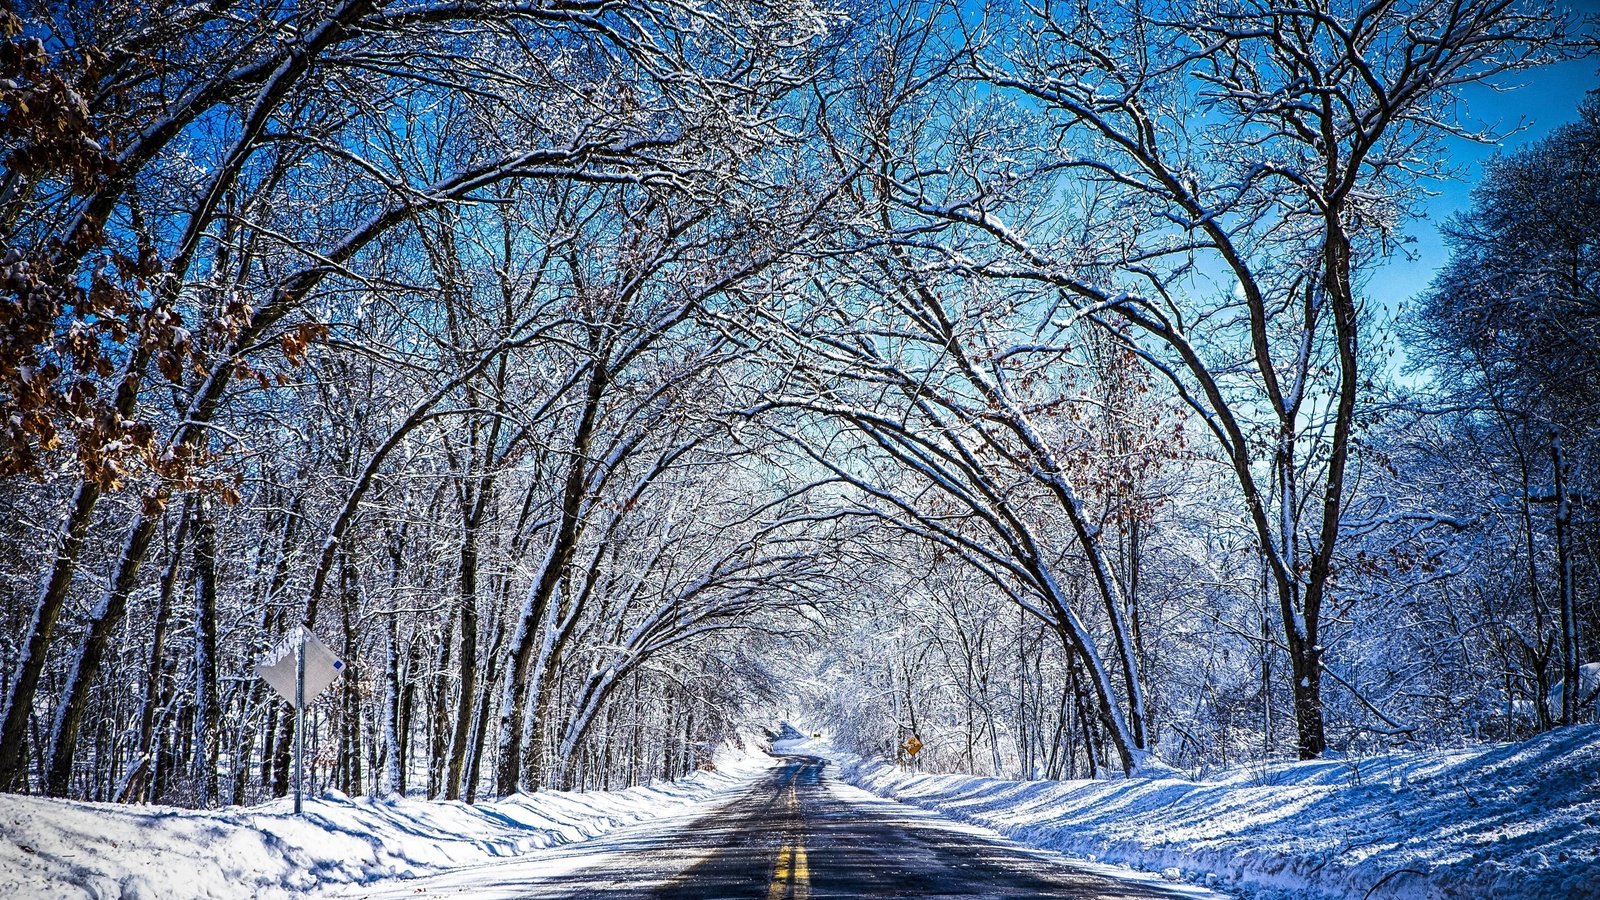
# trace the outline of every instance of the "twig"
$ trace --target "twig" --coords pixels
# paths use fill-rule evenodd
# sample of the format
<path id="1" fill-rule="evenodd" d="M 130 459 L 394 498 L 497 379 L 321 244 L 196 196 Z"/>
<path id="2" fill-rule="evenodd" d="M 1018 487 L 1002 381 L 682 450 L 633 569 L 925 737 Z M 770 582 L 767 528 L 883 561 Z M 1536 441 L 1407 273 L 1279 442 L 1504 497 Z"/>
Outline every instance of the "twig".
<path id="1" fill-rule="evenodd" d="M 1377 881 L 1363 896 L 1363 900 L 1368 900 L 1375 891 L 1390 879 L 1399 874 L 1409 873 L 1425 877 L 1426 873 L 1420 870 L 1408 868 L 1404 868 L 1389 872 Z"/>

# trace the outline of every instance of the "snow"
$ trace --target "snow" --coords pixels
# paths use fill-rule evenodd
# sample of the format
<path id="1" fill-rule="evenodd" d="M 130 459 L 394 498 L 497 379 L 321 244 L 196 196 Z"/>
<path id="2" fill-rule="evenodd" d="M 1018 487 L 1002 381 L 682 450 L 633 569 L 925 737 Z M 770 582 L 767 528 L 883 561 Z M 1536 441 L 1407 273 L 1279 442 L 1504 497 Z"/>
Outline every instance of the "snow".
<path id="1" fill-rule="evenodd" d="M 0 897 L 33 900 L 156 900 L 160 898 L 269 898 L 300 896 L 309 891 L 428 874 L 520 855 L 541 848 L 584 840 L 626 825 L 717 802 L 742 789 L 774 763 L 766 756 L 724 754 L 716 772 L 700 772 L 684 780 L 612 792 L 540 792 L 477 805 L 443 801 L 351 799 L 335 792 L 307 801 L 305 818 L 296 818 L 287 799 L 247 809 L 199 811 L 165 807 L 89 803 L 0 794 Z"/>
<path id="2" fill-rule="evenodd" d="M 1524 742 L 1437 753 L 1396 753 L 1362 758 L 1235 768 L 1199 782 L 1168 776 L 1062 782 L 1005 780 L 961 775 L 915 774 L 836 750 L 825 740 L 780 741 L 773 750 L 830 758 L 839 777 L 868 791 L 989 828 L 1022 843 L 1093 861 L 1132 866 L 1174 880 L 1217 886 L 1253 898 L 1439 898 L 1494 897 L 1498 900 L 1593 900 L 1600 897 L 1600 725 L 1564 728 Z"/>
<path id="3" fill-rule="evenodd" d="M 1035 846 L 1038 857 L 1053 864 L 1066 864 L 1075 869 L 1129 884 L 1159 886 L 1166 897 L 1191 897 L 1197 900 L 1219 900 L 1216 892 L 1189 885 L 1176 885 L 1169 883 L 1177 880 L 1163 873 L 1149 874 L 1128 867 L 1087 860 L 1063 858 L 1061 854 Z M 1015 840 L 1007 841 L 1005 836 L 994 829 L 966 820 L 931 815 L 927 808 L 914 805 L 909 809 L 899 807 L 889 814 L 898 818 L 912 818 L 921 826 L 966 834 L 982 840 L 1016 844 Z M 837 771 L 830 768 L 823 778 L 823 787 L 838 800 L 856 806 L 893 803 L 876 793 L 839 781 Z M 783 752 L 780 742 L 774 744 L 774 752 Z"/>
<path id="4" fill-rule="evenodd" d="M 1578 686 L 1577 697 L 1580 704 L 1593 701 L 1596 694 L 1600 692 L 1600 662 L 1592 662 L 1578 666 Z M 1547 708 L 1557 715 L 1561 712 L 1565 690 L 1565 681 L 1557 681 L 1550 689 L 1547 695 Z M 1529 718 L 1533 717 L 1532 704 L 1525 701 L 1520 701 L 1529 708 Z"/>
<path id="5" fill-rule="evenodd" d="M 1452 751 L 1240 767 L 1194 782 L 1153 766 L 1138 778 L 1055 782 L 912 773 L 838 751 L 826 741 L 789 733 L 773 750 L 827 757 L 843 791 L 860 789 L 996 832 L 1026 845 L 1096 863 L 1133 866 L 1160 880 L 1217 887 L 1253 898 L 1459 898 L 1600 900 L 1600 725 L 1560 729 L 1529 741 Z M 86 803 L 0 794 L 0 898 L 279 898 L 327 888 L 345 889 L 520 857 L 540 849 L 582 841 L 636 822 L 687 822 L 699 809 L 743 790 L 774 763 L 769 757 L 724 753 L 717 769 L 681 781 L 614 792 L 542 792 L 474 806 L 454 802 L 354 799 L 333 793 L 307 802 L 307 817 L 294 818 L 286 801 L 240 810 L 199 811 Z M 531 854 L 529 865 L 577 865 L 575 854 Z"/>
<path id="6" fill-rule="evenodd" d="M 583 870 L 589 877 L 576 879 L 576 884 L 605 884 L 605 897 L 680 896 L 682 891 L 697 884 L 684 876 L 715 855 L 702 841 L 677 839 L 683 832 L 700 826 L 699 812 L 684 812 L 616 831 L 588 843 L 535 852 L 514 860 L 466 868 L 414 882 L 395 882 L 375 889 L 361 888 L 351 890 L 351 900 L 395 900 L 418 896 L 468 896 L 476 900 L 524 900 L 529 897 L 564 896 L 592 896 L 571 885 L 557 886 L 562 877 Z M 821 787 L 832 799 L 869 815 L 886 816 L 898 822 L 913 822 L 921 829 L 937 829 L 1007 846 L 1048 864 L 1069 863 L 1074 869 L 1135 885 L 1159 888 L 1165 897 L 1222 900 L 1219 894 L 1196 886 L 1171 884 L 1161 876 L 1137 872 L 1124 867 L 1065 860 L 1058 854 L 1018 846 L 987 828 L 942 817 L 921 808 L 898 804 L 824 774 Z M 654 855 L 655 847 L 676 847 L 671 863 L 652 858 L 640 866 L 629 859 L 636 854 Z M 714 887 L 706 888 L 706 897 L 723 897 L 727 894 Z M 851 896 L 834 889 L 825 896 L 839 898 Z M 819 856 L 814 854 L 810 865 L 815 872 Z M 886 855 L 884 864 L 891 864 L 894 858 Z"/>

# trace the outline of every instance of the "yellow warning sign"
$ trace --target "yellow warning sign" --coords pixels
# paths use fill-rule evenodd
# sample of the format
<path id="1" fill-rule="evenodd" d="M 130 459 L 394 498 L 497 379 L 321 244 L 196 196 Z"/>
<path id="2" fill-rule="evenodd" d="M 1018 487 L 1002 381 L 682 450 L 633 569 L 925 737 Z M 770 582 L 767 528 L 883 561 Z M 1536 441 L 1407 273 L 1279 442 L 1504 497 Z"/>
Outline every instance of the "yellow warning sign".
<path id="1" fill-rule="evenodd" d="M 912 756 L 916 756 L 924 746 L 923 742 L 914 734 L 902 744 L 903 749 Z"/>

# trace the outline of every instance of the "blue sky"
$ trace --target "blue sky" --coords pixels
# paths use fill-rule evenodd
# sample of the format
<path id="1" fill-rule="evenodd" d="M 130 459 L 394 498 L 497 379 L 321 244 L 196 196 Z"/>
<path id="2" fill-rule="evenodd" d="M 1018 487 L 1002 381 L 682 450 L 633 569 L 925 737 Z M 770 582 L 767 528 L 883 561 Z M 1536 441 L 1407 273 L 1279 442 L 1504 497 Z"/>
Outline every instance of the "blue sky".
<path id="1" fill-rule="evenodd" d="M 1471 118 L 1507 136 L 1497 144 L 1488 145 L 1462 140 L 1449 141 L 1450 162 L 1462 170 L 1460 179 L 1427 185 L 1435 194 L 1426 204 L 1427 219 L 1414 223 L 1408 232 L 1417 240 L 1407 248 L 1414 260 L 1399 256 L 1374 274 L 1366 290 L 1371 298 L 1391 309 L 1421 292 L 1448 256 L 1437 229 L 1450 216 L 1469 207 L 1472 187 L 1481 179 L 1483 163 L 1498 152 L 1512 151 L 1544 136 L 1553 129 L 1575 118 L 1576 108 L 1587 91 L 1600 88 L 1600 59 L 1592 58 L 1561 63 L 1500 79 L 1498 89 L 1474 88 L 1465 93 L 1466 108 Z M 1571 8 L 1590 15 L 1600 14 L 1600 0 L 1578 0 L 1566 4 Z"/>

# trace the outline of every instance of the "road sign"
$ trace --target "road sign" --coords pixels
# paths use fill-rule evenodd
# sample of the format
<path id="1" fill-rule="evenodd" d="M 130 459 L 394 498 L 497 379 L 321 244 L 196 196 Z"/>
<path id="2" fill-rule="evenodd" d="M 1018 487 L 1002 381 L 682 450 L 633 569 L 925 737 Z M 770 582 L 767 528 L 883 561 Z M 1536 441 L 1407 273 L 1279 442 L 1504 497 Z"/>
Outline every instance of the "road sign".
<path id="1" fill-rule="evenodd" d="M 294 813 L 301 814 L 303 801 L 304 711 L 307 702 L 323 692 L 343 671 L 346 663 L 337 657 L 307 628 L 302 626 L 295 629 L 256 666 L 258 674 L 296 709 L 294 758 L 295 774 Z"/>
<path id="2" fill-rule="evenodd" d="M 913 733 L 902 745 L 903 749 L 909 754 L 914 757 L 920 752 L 924 745 L 918 736 Z"/>
<path id="3" fill-rule="evenodd" d="M 297 627 L 256 666 L 257 673 L 296 709 L 301 705 L 297 698 L 297 668 L 296 651 L 303 637 L 305 670 L 303 695 L 306 702 L 313 700 L 325 690 L 342 674 L 345 664 L 308 629 Z"/>

